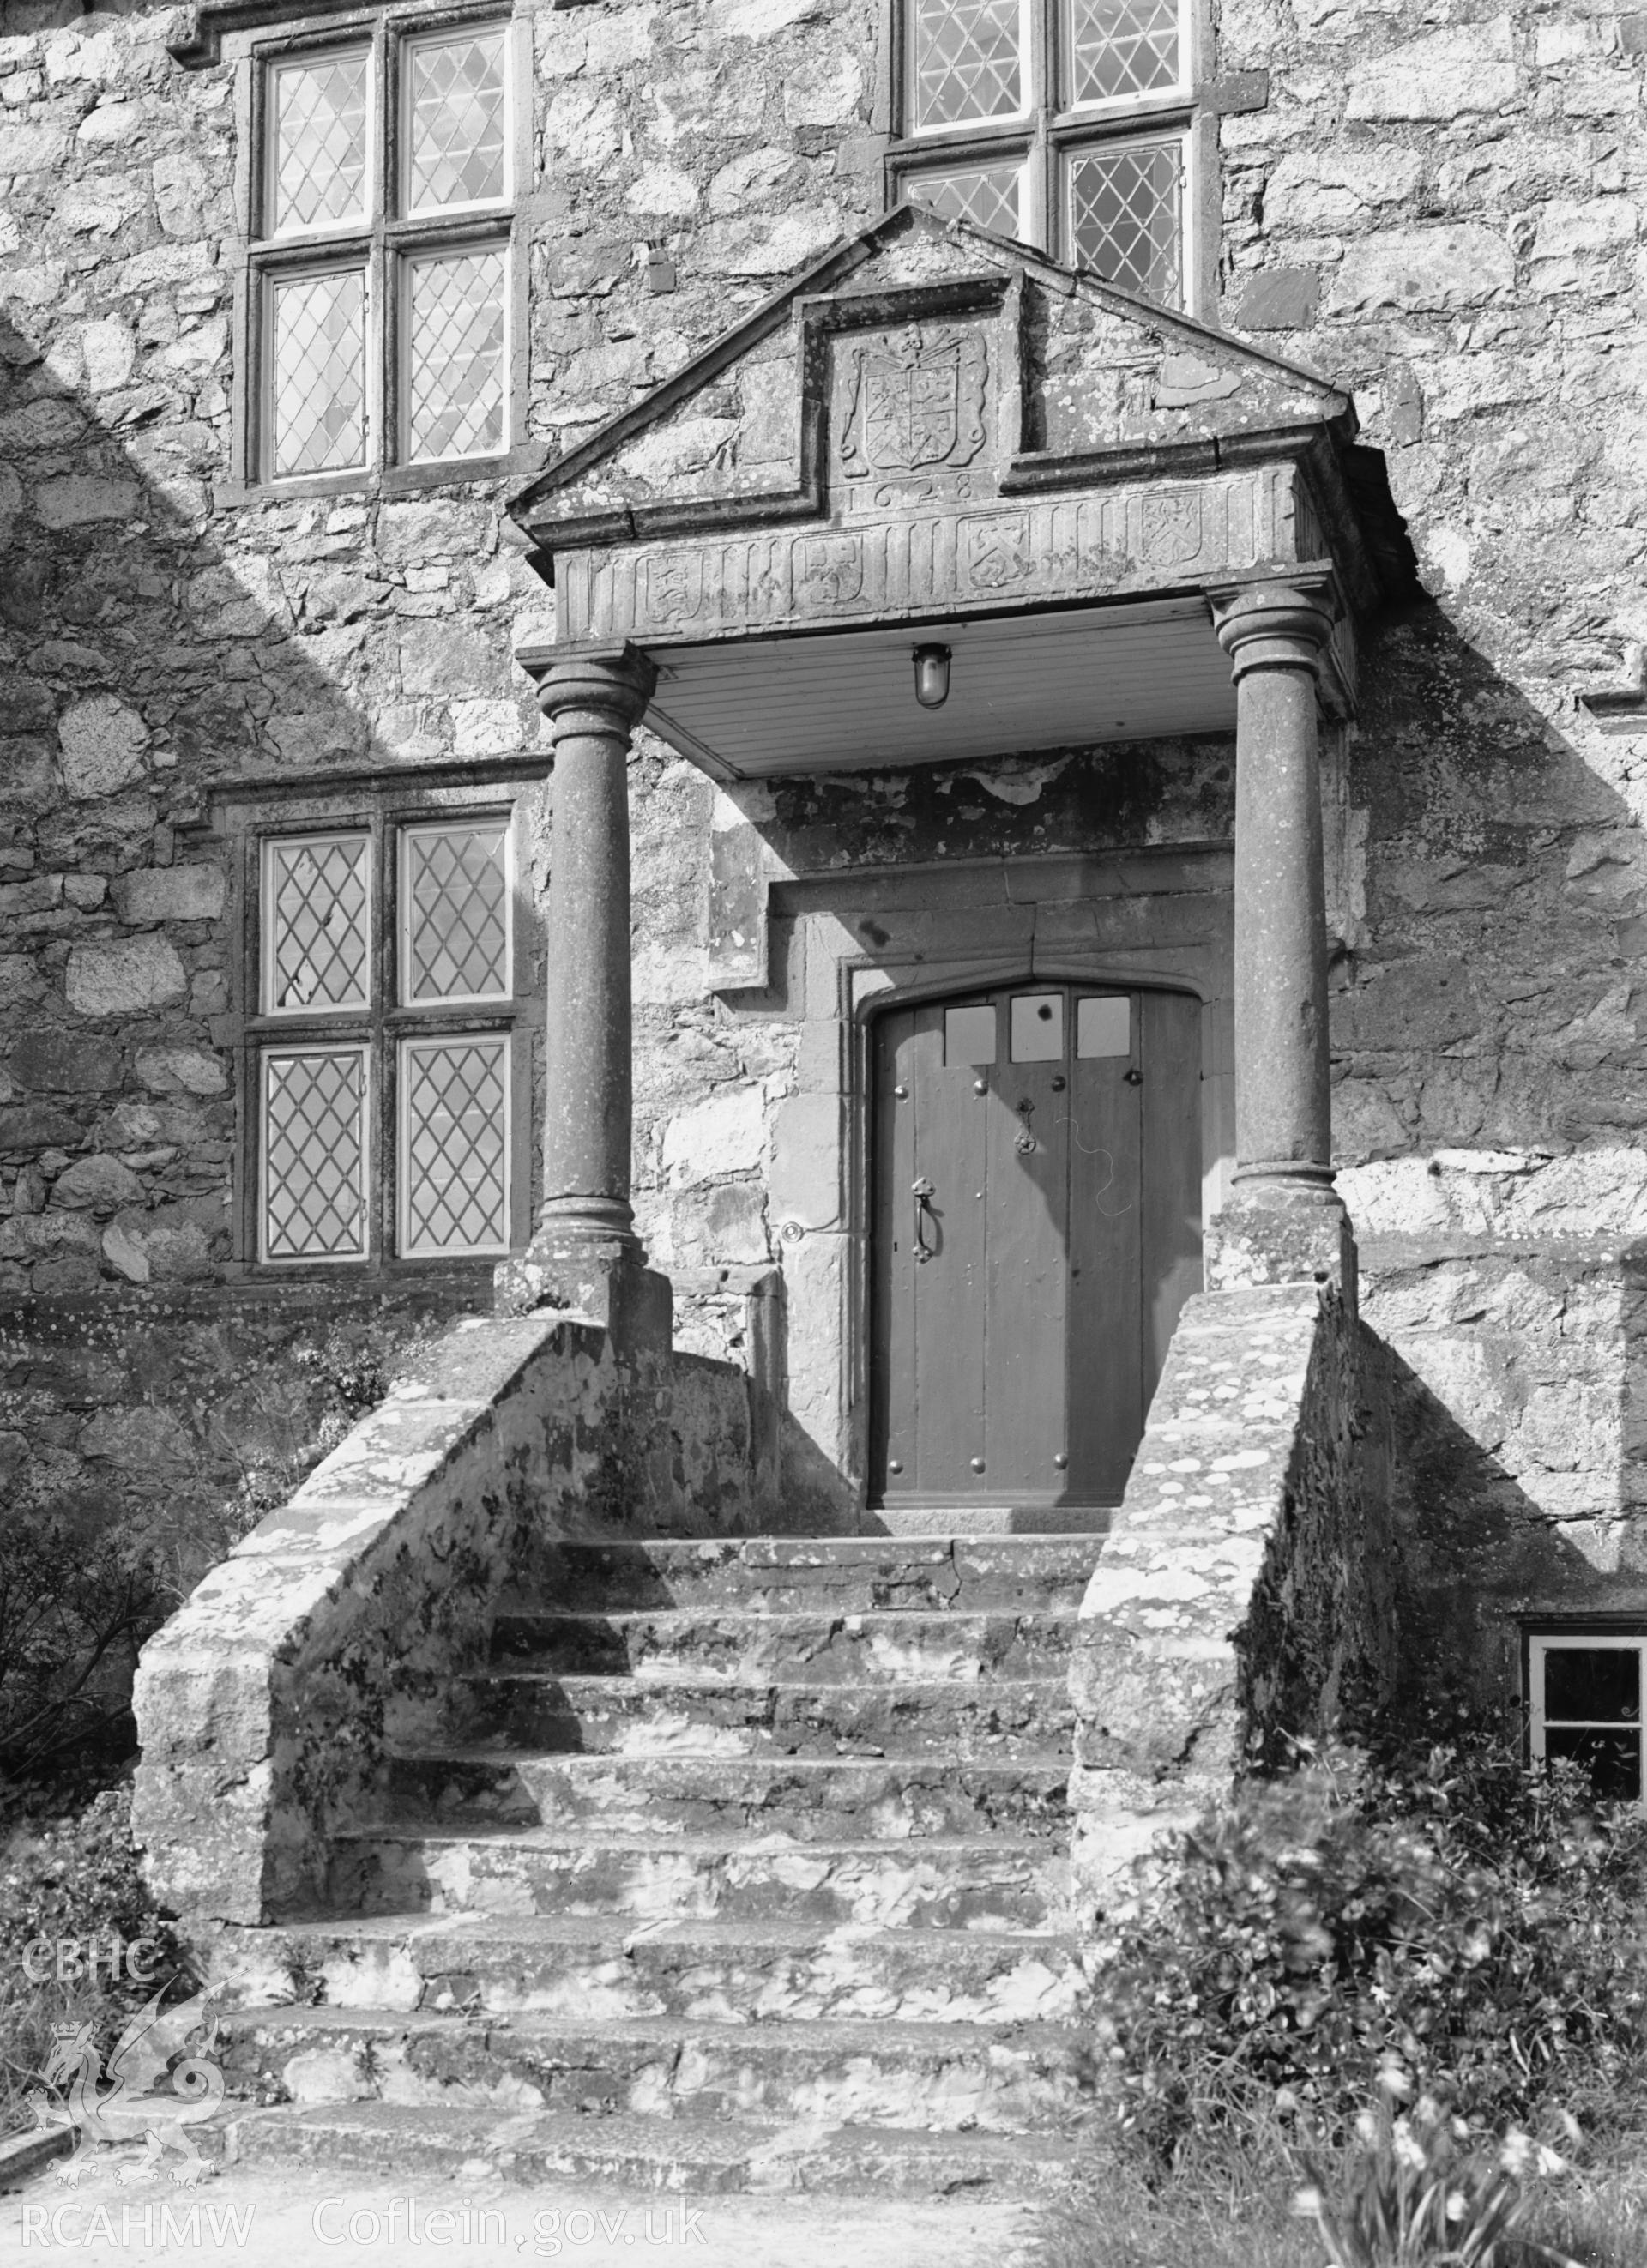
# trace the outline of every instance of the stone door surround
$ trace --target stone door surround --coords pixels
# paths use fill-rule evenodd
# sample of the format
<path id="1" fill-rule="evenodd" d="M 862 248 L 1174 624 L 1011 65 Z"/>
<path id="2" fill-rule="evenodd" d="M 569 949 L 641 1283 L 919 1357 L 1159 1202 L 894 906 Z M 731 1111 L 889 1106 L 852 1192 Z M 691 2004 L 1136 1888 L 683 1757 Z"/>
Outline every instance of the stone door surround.
<path id="1" fill-rule="evenodd" d="M 1224 1201 L 1233 1161 L 1234 1130 L 1232 1072 L 1232 856 L 1225 844 L 1090 857 L 1045 856 L 822 874 L 770 885 L 769 909 L 790 1014 L 800 1026 L 797 1092 L 778 1108 L 774 1130 L 768 1198 L 782 1254 L 786 1303 L 789 1415 L 849 1484 L 857 1509 L 864 1502 L 868 1450 L 870 1034 L 874 1017 L 893 1006 L 973 988 L 1044 979 L 1187 992 L 1202 1002 L 1203 1216 L 1210 1219 Z"/>

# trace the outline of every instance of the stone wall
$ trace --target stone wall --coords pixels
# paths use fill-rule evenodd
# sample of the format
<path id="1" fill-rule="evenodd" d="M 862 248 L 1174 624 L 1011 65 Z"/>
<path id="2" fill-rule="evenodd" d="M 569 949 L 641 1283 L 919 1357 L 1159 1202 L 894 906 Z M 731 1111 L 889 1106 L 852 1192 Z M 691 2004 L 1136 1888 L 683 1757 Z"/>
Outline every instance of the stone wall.
<path id="1" fill-rule="evenodd" d="M 1633 1535 L 1640 1500 L 1634 1241 L 1639 1232 L 1647 1072 L 1640 1015 L 1644 739 L 1599 729 L 1579 696 L 1629 683 L 1641 664 L 1643 207 L 1647 156 L 1639 131 L 1647 19 L 1599 5 L 1423 11 L 1312 0 L 1232 0 L 1220 13 L 1225 66 L 1270 71 L 1268 107 L 1223 122 L 1225 245 L 1233 322 L 1350 387 L 1410 526 L 1433 607 L 1388 623 L 1364 646 L 1362 714 L 1351 737 L 1348 830 L 1359 843 L 1361 925 L 1335 973 L 1335 1137 L 1363 1250 L 1364 1314 L 1389 1347 L 1403 1536 L 1415 1594 L 1437 1600 L 1414 1627 L 1415 1675 L 1447 1657 L 1472 1681 L 1515 1671 L 1507 1612 L 1558 1603 L 1641 1609 Z"/>
<path id="2" fill-rule="evenodd" d="M 1416 1161 L 1417 1185 L 1539 1188 L 1577 1160 L 1611 1230 L 1583 1252 L 1509 1203 L 1467 1237 L 1352 1175 L 1351 1198 L 1369 1248 L 1367 1313 L 1504 1485 L 1597 1565 L 1626 1562 L 1636 1498 L 1629 1226 L 1647 1083 L 1641 1022 L 1643 738 L 1593 725 L 1576 696 L 1626 680 L 1642 644 L 1641 137 L 1643 18 L 1579 1 L 1489 15 L 1342 0 L 1224 0 L 1217 70 L 1268 74 L 1265 107 L 1221 117 L 1223 320 L 1351 386 L 1410 525 L 1433 602 L 1366 640 L 1361 717 L 1334 770 L 1338 1145 L 1352 1167 Z M 497 484 L 268 501 L 231 483 L 232 297 L 239 255 L 233 67 L 183 74 L 165 54 L 185 10 L 71 12 L 68 0 L 9 0 L 0 46 L 0 1296 L 49 1351 L 90 1297 L 142 1322 L 180 1285 L 236 1292 L 226 1234 L 239 1097 L 224 1045 L 240 942 L 224 923 L 220 846 L 198 831 L 206 781 L 349 764 L 402 767 L 540 754 L 545 744 L 511 643 L 552 627 L 555 600 L 526 566 Z M 875 12 L 860 0 L 532 7 L 542 174 L 533 191 L 530 436 L 546 452 L 585 437 L 879 202 L 885 106 Z M 745 1332 L 722 1270 L 808 1268 L 771 1200 L 779 1114 L 807 1088 L 810 1017 L 797 1014 L 783 921 L 765 967 L 721 991 L 715 864 L 746 828 L 761 839 L 760 883 L 885 862 L 1221 836 L 1228 828 L 1228 747 L 1101 752 L 726 798 L 644 740 L 636 757 L 639 1207 L 656 1259 L 702 1283 L 681 1305 L 690 1343 L 724 1354 Z M 22 1431 L 47 1472 L 89 1417 L 40 1392 Z M 657 471 L 691 482 L 724 439 L 712 403 Z M 187 1409 L 156 1378 L 130 1403 L 189 1427 Z M 1464 1151 L 1513 1160 L 1479 1174 L 1448 1161 Z"/>

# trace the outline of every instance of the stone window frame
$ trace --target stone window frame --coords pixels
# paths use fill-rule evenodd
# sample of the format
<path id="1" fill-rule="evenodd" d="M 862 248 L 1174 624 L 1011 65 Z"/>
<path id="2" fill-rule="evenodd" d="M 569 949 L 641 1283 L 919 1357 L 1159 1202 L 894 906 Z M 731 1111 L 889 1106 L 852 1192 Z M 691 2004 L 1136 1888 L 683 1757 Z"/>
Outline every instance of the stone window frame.
<path id="1" fill-rule="evenodd" d="M 1594 1646 L 1610 1649 L 1634 1649 L 1638 1656 L 1641 1700 L 1647 1705 L 1647 1623 L 1640 1616 L 1597 1614 L 1583 1615 L 1539 1615 L 1524 1620 L 1521 1629 L 1521 1687 L 1525 1720 L 1524 1748 L 1529 1763 L 1540 1762 L 1546 1756 L 1540 1649 L 1551 1646 Z M 1644 1705 L 1638 1729 L 1641 1741 L 1641 1787 L 1636 1807 L 1647 1812 L 1647 1708 Z"/>
<path id="2" fill-rule="evenodd" d="M 231 842 L 229 919 L 236 943 L 231 1005 L 217 1038 L 236 1060 L 236 1167 L 231 1273 L 271 1282 L 490 1276 L 504 1254 L 402 1254 L 399 1248 L 403 1169 L 399 1110 L 400 1043 L 409 1037 L 509 1035 L 509 1253 L 519 1252 L 530 1237 L 538 1182 L 545 1002 L 540 981 L 545 933 L 531 878 L 534 793 L 547 776 L 543 763 L 500 760 L 403 781 L 358 774 L 329 782 L 261 783 L 222 792 L 209 831 Z M 262 1054 L 272 1046 L 296 1049 L 320 1043 L 369 1048 L 367 1248 L 363 1257 L 261 1258 Z M 405 1006 L 400 1001 L 401 836 L 405 828 L 508 814 L 511 831 L 511 992 L 496 1001 Z M 364 833 L 371 839 L 370 993 L 366 1009 L 265 1012 L 261 989 L 265 934 L 264 845 L 277 837 Z"/>
<path id="3" fill-rule="evenodd" d="M 1065 220 L 1067 169 L 1074 157 L 1104 147 L 1181 138 L 1184 152 L 1182 208 L 1182 313 L 1207 320 L 1217 307 L 1220 221 L 1217 117 L 1222 108 L 1258 107 L 1241 98 L 1228 102 L 1210 82 L 1215 39 L 1207 0 L 1180 0 L 1185 69 L 1178 89 L 1079 106 L 1062 102 L 1068 70 L 1064 21 L 1070 0 L 1024 0 L 1030 26 L 1026 51 L 1033 99 L 1018 119 L 918 130 L 908 122 L 911 0 L 883 0 L 882 118 L 886 136 L 884 194 L 889 207 L 910 196 L 923 173 L 979 168 L 1011 160 L 1026 166 L 1028 214 L 1023 240 L 1065 264 L 1074 264 Z"/>
<path id="4" fill-rule="evenodd" d="M 227 24 L 214 35 L 235 66 L 237 128 L 233 416 L 226 503 L 368 493 L 393 496 L 530 475 L 541 466 L 544 447 L 528 438 L 530 248 L 541 198 L 533 165 L 531 21 L 511 12 L 508 0 L 452 0 L 442 7 L 370 5 L 312 11 L 279 11 L 279 31 L 260 38 Z M 417 253 L 497 245 L 505 252 L 504 449 L 488 455 L 409 463 L 400 460 L 404 389 L 397 266 Z M 357 258 L 368 272 L 367 461 L 362 466 L 275 477 L 268 471 L 266 331 L 267 284 L 281 275 L 317 273 Z M 448 31 L 496 25 L 509 40 L 511 197 L 497 206 L 402 219 L 390 217 L 401 175 L 401 53 L 408 43 Z M 269 66 L 292 58 L 364 46 L 372 52 L 371 216 L 360 227 L 283 236 L 262 234 L 268 136 L 267 88 Z"/>

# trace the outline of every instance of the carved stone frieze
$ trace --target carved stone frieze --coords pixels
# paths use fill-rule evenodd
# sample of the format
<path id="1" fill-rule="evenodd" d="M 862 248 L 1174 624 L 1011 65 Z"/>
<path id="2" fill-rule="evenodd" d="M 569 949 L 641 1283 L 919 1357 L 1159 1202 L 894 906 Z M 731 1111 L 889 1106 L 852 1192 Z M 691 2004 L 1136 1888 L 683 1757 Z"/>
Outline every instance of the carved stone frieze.
<path id="1" fill-rule="evenodd" d="M 562 561 L 563 637 L 702 641 L 779 629 L 997 607 L 1003 601 L 1099 597 L 1299 559 L 1293 479 L 1286 468 L 1261 467 L 1192 482 L 1115 484 L 1099 490 L 1009 504 L 972 504 L 833 526 L 780 528 L 573 554 Z"/>

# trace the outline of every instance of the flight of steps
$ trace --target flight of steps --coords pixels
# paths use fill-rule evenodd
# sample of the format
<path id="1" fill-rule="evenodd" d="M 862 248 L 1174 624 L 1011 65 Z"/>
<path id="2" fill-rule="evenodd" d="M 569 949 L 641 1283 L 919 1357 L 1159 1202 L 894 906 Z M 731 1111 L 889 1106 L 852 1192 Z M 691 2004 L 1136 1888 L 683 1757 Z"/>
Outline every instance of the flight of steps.
<path id="1" fill-rule="evenodd" d="M 322 2164 L 369 2176 L 496 2171 L 533 2183 L 577 2180 L 677 2190 L 1032 2195 L 1069 2159 L 1087 2103 L 1087 2032 L 1068 1902 L 1069 1651 L 1074 1616 L 1100 1535 L 564 1543 L 544 1554 L 533 1592 L 504 1602 L 486 1673 L 462 1681 L 444 1746 L 397 1761 L 388 1816 L 336 1842 L 328 1917 L 247 1934 L 219 2051 L 237 2106 L 228 2146 L 243 2162 Z"/>

